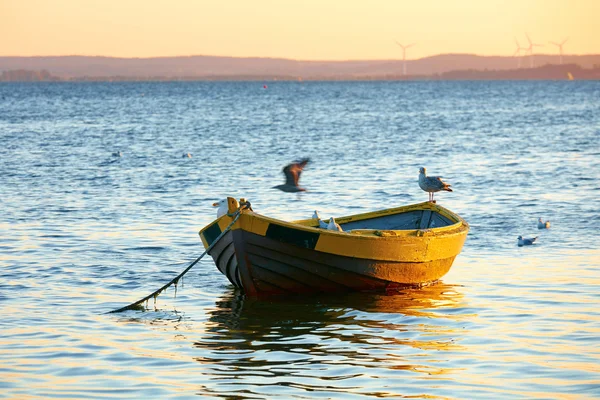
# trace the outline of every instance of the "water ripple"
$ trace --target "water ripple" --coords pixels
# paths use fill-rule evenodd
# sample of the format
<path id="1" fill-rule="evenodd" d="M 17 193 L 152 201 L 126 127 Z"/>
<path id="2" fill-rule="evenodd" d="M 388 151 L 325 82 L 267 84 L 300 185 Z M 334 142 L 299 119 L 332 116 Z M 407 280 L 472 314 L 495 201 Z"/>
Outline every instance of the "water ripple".
<path id="1" fill-rule="evenodd" d="M 600 263 L 597 196 L 600 171 L 597 146 L 600 122 L 599 82 L 271 82 L 267 92 L 256 82 L 169 82 L 75 83 L 0 83 L 0 132 L 0 197 L 4 211 L 0 217 L 0 386 L 9 398 L 153 398 L 223 397 L 244 399 L 287 398 L 585 398 L 600 398 L 600 293 Z M 105 313 L 143 297 L 172 279 L 204 250 L 197 231 L 215 217 L 214 201 L 229 195 L 249 198 L 257 212 L 284 219 L 308 218 L 315 209 L 333 217 L 426 200 L 416 181 L 420 165 L 451 182 L 455 192 L 435 195 L 441 204 L 461 214 L 472 226 L 465 247 L 442 282 L 422 289 L 386 294 L 363 293 L 264 300 L 248 300 L 233 290 L 209 259 L 202 259 L 178 285 L 148 302 L 145 311 Z M 301 179 L 308 191 L 294 196 L 270 188 L 283 181 L 282 165 L 305 155 L 312 159 Z M 517 235 L 540 236 L 535 246 L 516 247 Z M 552 221 L 551 230 L 537 230 L 539 216 Z"/>

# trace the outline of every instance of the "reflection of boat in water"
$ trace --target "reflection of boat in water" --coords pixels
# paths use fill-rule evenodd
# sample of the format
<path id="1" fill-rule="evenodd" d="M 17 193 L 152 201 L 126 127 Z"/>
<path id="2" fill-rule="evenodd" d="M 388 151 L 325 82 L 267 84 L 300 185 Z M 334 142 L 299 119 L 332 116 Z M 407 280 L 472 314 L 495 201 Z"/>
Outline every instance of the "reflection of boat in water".
<path id="1" fill-rule="evenodd" d="M 295 348 L 305 348 L 308 352 L 321 345 L 320 339 L 336 337 L 344 342 L 359 343 L 374 339 L 422 348 L 434 348 L 447 349 L 455 344 L 437 339 L 415 339 L 415 332 L 427 333 L 428 337 L 437 330 L 440 335 L 451 333 L 455 338 L 453 323 L 462 330 L 460 323 L 465 317 L 458 313 L 446 311 L 462 307 L 463 296 L 454 285 L 438 283 L 421 288 L 407 289 L 392 294 L 356 292 L 314 295 L 307 299 L 303 297 L 271 297 L 267 300 L 246 297 L 241 291 L 233 289 L 216 302 L 215 309 L 209 312 L 208 331 L 219 338 L 218 342 L 196 343 L 203 346 L 213 343 L 219 347 L 241 350 L 255 349 L 257 343 L 270 344 L 280 347 L 286 343 Z M 291 339 L 303 334 L 314 335 L 314 339 L 299 343 Z M 404 339 L 397 332 L 410 332 L 410 336 Z M 437 319 L 451 321 L 436 324 Z"/>
<path id="2" fill-rule="evenodd" d="M 202 387 L 197 390 L 200 395 L 233 398 L 272 398 L 278 394 L 285 398 L 310 396 L 336 398 L 349 394 L 371 397 L 405 397 L 402 379 L 451 379 L 459 367 L 448 361 L 450 351 L 455 358 L 458 352 L 464 351 L 460 341 L 465 332 L 464 323 L 471 315 L 460 315 L 465 308 L 462 293 L 454 286 L 438 283 L 419 289 L 409 289 L 393 294 L 355 292 L 332 294 L 316 294 L 311 296 L 271 297 L 267 300 L 245 296 L 241 291 L 233 289 L 222 296 L 208 312 L 208 318 L 200 335 L 195 335 L 194 358 L 201 366 L 204 380 L 220 382 L 219 387 Z M 381 378 L 368 380 L 373 384 L 366 383 L 365 377 Z"/>
<path id="3" fill-rule="evenodd" d="M 246 209 L 241 209 L 238 220 L 233 217 L 240 210 L 238 202 L 232 198 L 228 198 L 229 214 L 221 216 L 200 231 L 200 235 L 205 247 L 213 246 L 209 252 L 218 268 L 233 285 L 243 290 L 247 295 L 276 294 L 378 290 L 425 285 L 436 281 L 448 272 L 455 258 L 461 251 L 469 229 L 468 224 L 456 214 L 432 202 L 428 202 L 345 217 L 335 218 L 344 232 L 320 229 L 318 219 L 311 219 L 289 222 L 267 217 Z"/>

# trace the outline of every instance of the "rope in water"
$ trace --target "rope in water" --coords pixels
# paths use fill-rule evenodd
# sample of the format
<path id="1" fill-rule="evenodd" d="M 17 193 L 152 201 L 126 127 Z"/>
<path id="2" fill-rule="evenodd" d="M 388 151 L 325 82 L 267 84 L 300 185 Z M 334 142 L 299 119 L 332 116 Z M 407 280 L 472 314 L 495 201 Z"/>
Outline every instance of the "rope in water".
<path id="1" fill-rule="evenodd" d="M 163 291 L 173 284 L 177 284 L 180 279 L 214 247 L 217 243 L 230 229 L 240 217 L 242 209 L 249 207 L 243 203 L 233 214 L 226 214 L 231 217 L 234 217 L 232 221 L 219 235 L 206 250 L 181 273 L 173 279 L 171 281 L 149 295 L 139 300 L 124 307 L 110 311 L 109 313 L 119 313 L 128 310 L 139 309 L 141 304 L 153 297 L 156 298 Z"/>

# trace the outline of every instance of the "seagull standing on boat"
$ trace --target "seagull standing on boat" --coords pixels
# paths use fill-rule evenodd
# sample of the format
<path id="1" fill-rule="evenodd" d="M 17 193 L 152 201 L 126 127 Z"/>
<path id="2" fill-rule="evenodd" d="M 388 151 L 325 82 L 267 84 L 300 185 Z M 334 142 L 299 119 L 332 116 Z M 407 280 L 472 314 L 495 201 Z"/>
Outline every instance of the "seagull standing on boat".
<path id="1" fill-rule="evenodd" d="M 217 212 L 217 218 L 219 218 L 224 215 L 227 214 L 228 210 L 228 204 L 227 199 L 223 199 L 218 202 L 213 203 L 213 207 L 218 207 Z"/>
<path id="2" fill-rule="evenodd" d="M 300 176 L 303 170 L 306 165 L 310 160 L 309 158 L 304 158 L 299 161 L 292 163 L 286 166 L 282 170 L 284 174 L 286 179 L 285 184 L 278 185 L 273 187 L 274 188 L 281 190 L 285 192 L 299 192 L 307 190 L 299 186 L 299 182 Z"/>
<path id="3" fill-rule="evenodd" d="M 529 238 L 523 238 L 520 234 L 518 237 L 518 246 L 521 247 L 525 245 L 533 245 L 533 244 L 537 239 L 539 237 Z"/>
<path id="4" fill-rule="evenodd" d="M 319 224 L 319 227 L 323 229 L 328 229 L 328 224 L 323 221 L 322 220 L 317 210 L 315 210 L 313 215 L 312 217 L 313 219 L 317 219 Z"/>
<path id="5" fill-rule="evenodd" d="M 538 220 L 538 229 L 549 229 L 550 227 L 550 221 L 546 221 L 544 222 L 541 217 Z"/>
<path id="6" fill-rule="evenodd" d="M 332 217 L 330 217 L 330 219 L 329 223 L 327 227 L 328 230 L 338 231 L 342 232 L 343 230 L 339 224 L 335 222 L 334 218 Z"/>
<path id="7" fill-rule="evenodd" d="M 432 176 L 428 177 L 426 174 L 426 168 L 422 167 L 419 170 L 419 185 L 421 189 L 429 193 L 429 201 L 434 203 L 434 193 L 442 190 L 452 192 L 453 190 L 449 187 L 452 185 L 443 182 L 440 176 Z"/>

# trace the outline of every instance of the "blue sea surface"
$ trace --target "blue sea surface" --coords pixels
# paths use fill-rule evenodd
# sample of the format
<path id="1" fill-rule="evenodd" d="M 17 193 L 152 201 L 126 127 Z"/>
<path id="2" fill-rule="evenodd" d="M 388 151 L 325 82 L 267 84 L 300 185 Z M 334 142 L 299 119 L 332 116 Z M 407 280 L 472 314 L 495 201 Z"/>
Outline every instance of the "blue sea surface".
<path id="1" fill-rule="evenodd" d="M 266 82 L 210 82 L 0 83 L 0 399 L 109 398 L 352 399 L 391 397 L 448 399 L 497 398 L 600 398 L 600 81 L 505 81 L 425 82 Z M 197 232 L 217 216 L 212 203 L 226 196 L 249 198 L 256 212 L 285 220 L 309 218 L 315 209 L 328 218 L 393 207 L 428 200 L 417 184 L 419 166 L 451 183 L 454 193 L 436 193 L 437 202 L 464 217 L 471 227 L 465 246 L 448 274 L 437 284 L 392 294 L 364 293 L 306 296 L 266 300 L 249 299 L 237 293 L 206 256 L 177 285 L 150 302 L 146 311 L 107 312 L 142 298 L 172 279 L 204 251 Z M 311 159 L 299 182 L 309 191 L 291 195 L 271 188 L 283 181 L 282 166 L 305 155 Z M 517 236 L 540 237 L 533 246 L 517 247 Z M 537 218 L 552 221 L 550 230 L 537 230 Z"/>

